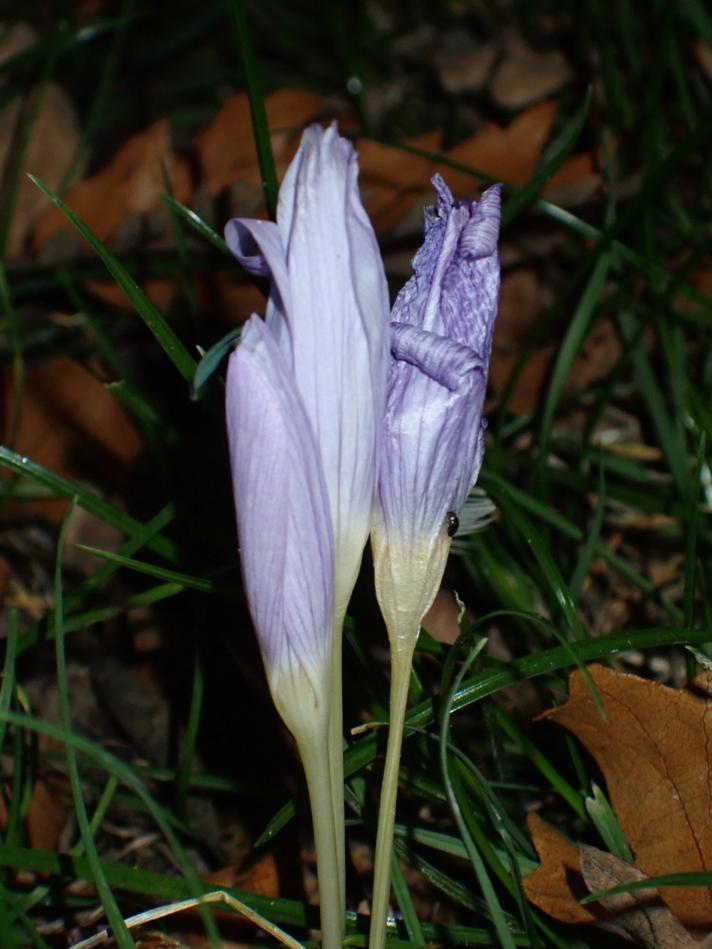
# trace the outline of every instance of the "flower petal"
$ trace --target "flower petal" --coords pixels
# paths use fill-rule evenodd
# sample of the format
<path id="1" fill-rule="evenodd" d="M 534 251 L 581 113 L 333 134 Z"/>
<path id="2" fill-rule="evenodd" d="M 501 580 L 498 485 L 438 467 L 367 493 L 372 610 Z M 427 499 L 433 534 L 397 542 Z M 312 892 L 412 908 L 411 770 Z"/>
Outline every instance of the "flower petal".
<path id="1" fill-rule="evenodd" d="M 315 702 L 324 701 L 325 678 L 330 659 L 333 610 L 333 544 L 327 495 L 313 434 L 287 363 L 267 326 L 254 315 L 243 329 L 241 341 L 230 360 L 227 383 L 227 421 L 234 494 L 245 589 L 275 702 L 290 728 L 295 714 L 285 693 L 283 678 L 309 681 Z M 304 697 L 293 700 L 298 706 Z"/>
<path id="2" fill-rule="evenodd" d="M 488 189 L 479 201 L 455 202 L 445 183 L 437 175 L 433 180 L 438 196 L 437 207 L 425 210 L 425 240 L 414 260 L 414 275 L 399 294 L 392 312 L 391 351 L 385 432 L 372 534 L 377 593 L 394 648 L 401 642 L 412 645 L 424 612 L 428 609 L 440 585 L 450 543 L 451 514 L 458 515 L 479 472 L 484 452 L 484 423 L 482 416 L 492 335 L 499 290 L 499 268 L 496 242 L 499 220 L 499 188 Z"/>
<path id="3" fill-rule="evenodd" d="M 285 178 L 280 193 L 278 220 L 287 254 L 292 299 L 286 315 L 292 332 L 295 379 L 320 446 L 335 535 L 337 610 L 345 610 L 357 574 L 368 533 L 385 396 L 388 355 L 388 293 L 379 247 L 359 197 L 357 157 L 351 144 L 338 136 L 335 125 L 326 130 L 314 125 L 306 130 L 298 153 Z"/>
<path id="4" fill-rule="evenodd" d="M 284 354 L 289 354 L 297 386 L 321 454 L 335 537 L 337 613 L 345 610 L 357 573 L 368 532 L 385 398 L 388 357 L 388 292 L 377 240 L 359 197 L 357 158 L 351 143 L 339 136 L 335 126 L 325 130 L 315 124 L 305 130 L 301 144 L 280 188 L 276 225 L 238 219 L 229 223 L 225 234 L 232 252 L 255 272 L 264 272 L 255 261 L 255 243 L 261 248 L 274 281 L 266 320 Z"/>
<path id="5" fill-rule="evenodd" d="M 392 320 L 408 323 L 468 345 L 482 357 L 488 360 L 499 292 L 499 263 L 497 251 L 497 239 L 500 215 L 500 185 L 487 189 L 478 201 L 454 201 L 448 187 L 438 175 L 432 180 L 438 193 L 438 205 L 425 211 L 426 231 L 424 242 L 413 262 L 414 275 L 401 291 L 393 308 Z"/>

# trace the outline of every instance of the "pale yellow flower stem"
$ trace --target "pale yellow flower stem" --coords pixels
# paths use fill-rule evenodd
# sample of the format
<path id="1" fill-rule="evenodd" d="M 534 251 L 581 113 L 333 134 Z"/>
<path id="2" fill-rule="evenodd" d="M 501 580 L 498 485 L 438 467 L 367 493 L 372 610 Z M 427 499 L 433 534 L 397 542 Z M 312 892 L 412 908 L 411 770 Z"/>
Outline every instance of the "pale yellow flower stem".
<path id="1" fill-rule="evenodd" d="M 306 777 L 312 814 L 317 865 L 322 933 L 322 949 L 342 949 L 344 926 L 344 905 L 341 890 L 339 867 L 339 852 L 337 844 L 338 831 L 333 818 L 333 800 L 327 741 L 328 723 L 321 735 L 311 736 L 306 740 L 297 742 Z"/>
<path id="2" fill-rule="evenodd" d="M 417 637 L 417 629 L 415 635 L 409 638 L 409 645 L 391 649 L 390 724 L 379 808 L 369 942 L 369 949 L 384 949 L 386 938 L 386 927 L 390 893 L 394 827 L 401 752 L 413 654 Z"/>
<path id="3" fill-rule="evenodd" d="M 335 831 L 337 859 L 337 879 L 339 890 L 342 921 L 342 929 L 345 928 L 345 821 L 343 756 L 344 752 L 343 723 L 343 686 L 342 655 L 343 625 L 345 613 L 341 612 L 335 619 L 333 630 L 330 703 L 331 711 L 328 727 L 328 749 L 331 789 L 331 809 Z"/>

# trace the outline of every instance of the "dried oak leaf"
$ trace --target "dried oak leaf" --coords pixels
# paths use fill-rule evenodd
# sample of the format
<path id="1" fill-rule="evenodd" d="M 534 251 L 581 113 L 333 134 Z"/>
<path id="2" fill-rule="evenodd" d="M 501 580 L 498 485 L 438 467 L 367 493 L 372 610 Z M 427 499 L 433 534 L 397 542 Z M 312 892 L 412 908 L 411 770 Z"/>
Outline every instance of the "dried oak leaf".
<path id="1" fill-rule="evenodd" d="M 226 101 L 210 125 L 195 138 L 195 145 L 201 168 L 201 185 L 213 196 L 239 180 L 247 180 L 259 188 L 261 181 L 259 167 L 255 150 L 248 95 L 244 92 L 235 95 Z M 297 143 L 294 133 L 323 112 L 325 106 L 323 98 L 314 94 L 293 90 L 278 90 L 264 97 L 273 153 L 279 178 L 281 177 Z"/>
<path id="2" fill-rule="evenodd" d="M 613 809 L 635 857 L 635 865 L 646 877 L 712 870 L 712 776 L 712 703 L 710 699 L 711 673 L 700 677 L 687 689 L 675 690 L 645 679 L 593 665 L 588 668 L 608 717 L 603 722 L 580 672 L 571 674 L 569 699 L 563 706 L 546 712 L 539 717 L 563 725 L 579 739 L 596 760 L 605 777 Z M 712 928 L 712 887 L 661 888 L 662 899 L 683 925 L 699 928 Z"/>
<path id="3" fill-rule="evenodd" d="M 142 448 L 141 438 L 131 419 L 104 384 L 81 364 L 65 356 L 58 356 L 33 365 L 28 369 L 19 409 L 19 424 L 14 432 L 14 389 L 10 372 L 0 373 L 0 435 L 5 443 L 14 435 L 13 446 L 17 452 L 61 475 L 87 482 L 96 481 L 113 490 L 125 484 L 126 478 Z M 45 499 L 32 502 L 32 509 L 53 520 L 62 518 L 67 503 L 64 499 Z"/>
<path id="4" fill-rule="evenodd" d="M 700 944 L 675 917 L 668 907 L 661 902 L 659 892 L 654 888 L 613 895 L 583 906 L 579 901 L 583 896 L 611 888 L 620 884 L 647 879 L 637 868 L 597 848 L 582 844 L 578 848 L 566 840 L 535 814 L 529 814 L 528 827 L 541 862 L 539 868 L 525 879 L 524 886 L 529 900 L 546 913 L 565 923 L 594 925 L 649 949 L 700 949 Z"/>
<path id="5" fill-rule="evenodd" d="M 146 130 L 130 138 L 119 150 L 109 164 L 96 174 L 82 182 L 63 196 L 64 202 L 93 232 L 100 240 L 107 241 L 131 215 L 139 214 L 161 207 L 158 194 L 166 190 L 163 167 L 171 183 L 171 192 L 178 201 L 184 202 L 188 200 L 192 189 L 188 164 L 173 154 L 168 120 L 159 120 Z M 55 242 L 61 240 L 57 235 L 63 231 L 73 232 L 72 226 L 58 208 L 50 206 L 38 221 L 32 234 L 32 242 L 35 252 L 58 254 Z"/>

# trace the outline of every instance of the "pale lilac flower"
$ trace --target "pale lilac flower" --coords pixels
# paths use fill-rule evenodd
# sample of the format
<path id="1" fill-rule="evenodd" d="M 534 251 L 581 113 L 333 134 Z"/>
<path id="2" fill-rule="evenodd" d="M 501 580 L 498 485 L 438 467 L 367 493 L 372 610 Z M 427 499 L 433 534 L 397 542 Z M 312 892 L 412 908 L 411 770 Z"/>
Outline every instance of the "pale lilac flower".
<path id="1" fill-rule="evenodd" d="M 333 619 L 334 550 L 329 507 L 318 448 L 287 361 L 263 320 L 253 315 L 243 330 L 240 344 L 230 359 L 227 383 L 226 410 L 232 475 L 244 585 L 275 704 L 289 728 L 301 738 L 324 724 L 329 711 L 327 702 Z"/>
<path id="2" fill-rule="evenodd" d="M 392 312 L 391 364 L 389 374 L 385 430 L 372 534 L 377 592 L 393 645 L 412 648 L 421 621 L 439 588 L 457 517 L 478 475 L 484 452 L 484 422 L 482 415 L 494 322 L 497 313 L 500 277 L 497 247 L 500 211 L 500 187 L 489 188 L 478 201 L 455 201 L 441 177 L 434 177 L 438 205 L 425 211 L 425 241 L 414 260 L 414 275 L 399 294 Z"/>
<path id="3" fill-rule="evenodd" d="M 326 487 L 333 531 L 335 558 L 335 615 L 342 618 L 355 582 L 368 533 L 384 410 L 388 354 L 388 292 L 377 240 L 359 197 L 357 156 L 350 142 L 338 136 L 335 124 L 326 130 L 314 125 L 306 129 L 299 149 L 285 176 L 280 189 L 276 223 L 236 218 L 225 229 L 228 246 L 247 270 L 273 278 L 265 323 L 289 366 L 298 395 L 314 433 Z"/>

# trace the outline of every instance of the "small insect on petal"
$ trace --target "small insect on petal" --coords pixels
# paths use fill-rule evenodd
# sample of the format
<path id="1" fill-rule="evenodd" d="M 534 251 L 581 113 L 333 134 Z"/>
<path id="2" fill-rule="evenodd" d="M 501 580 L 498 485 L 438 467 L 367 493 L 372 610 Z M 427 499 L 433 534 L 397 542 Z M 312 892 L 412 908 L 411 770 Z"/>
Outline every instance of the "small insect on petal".
<path id="1" fill-rule="evenodd" d="M 449 537 L 453 537 L 457 532 L 459 528 L 459 516 L 453 511 L 448 511 L 446 516 L 447 524 L 447 532 Z"/>

